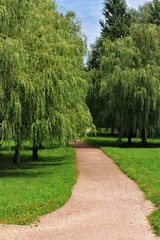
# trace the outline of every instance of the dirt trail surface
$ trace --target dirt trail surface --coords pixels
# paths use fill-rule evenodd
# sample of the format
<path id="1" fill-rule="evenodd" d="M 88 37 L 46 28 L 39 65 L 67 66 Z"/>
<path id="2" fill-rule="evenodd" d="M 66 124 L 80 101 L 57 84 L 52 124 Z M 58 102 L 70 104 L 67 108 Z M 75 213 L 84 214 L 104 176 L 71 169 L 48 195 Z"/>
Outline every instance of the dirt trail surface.
<path id="1" fill-rule="evenodd" d="M 66 205 L 54 212 L 45 216 L 41 217 L 38 226 L 26 226 L 4 225 L 0 225 L 0 240 L 153 240 L 160 239 L 153 234 L 146 217 L 153 210 L 153 206 L 149 201 L 145 201 L 142 193 L 138 188 L 136 184 L 120 171 L 118 167 L 114 164 L 112 160 L 105 155 L 101 150 L 92 147 L 83 142 L 78 142 L 74 144 L 77 154 L 77 164 L 79 171 L 79 175 L 78 180 L 73 190 L 72 196 Z"/>

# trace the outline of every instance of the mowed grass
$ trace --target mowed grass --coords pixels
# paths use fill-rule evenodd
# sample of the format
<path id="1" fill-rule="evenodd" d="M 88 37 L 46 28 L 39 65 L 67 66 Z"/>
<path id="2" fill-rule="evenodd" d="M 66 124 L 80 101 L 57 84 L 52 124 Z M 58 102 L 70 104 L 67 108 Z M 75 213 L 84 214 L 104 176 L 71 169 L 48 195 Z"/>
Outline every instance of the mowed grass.
<path id="1" fill-rule="evenodd" d="M 4 147 L 4 149 L 0 151 L 0 224 L 29 224 L 37 221 L 38 217 L 42 215 L 53 211 L 60 207 L 68 200 L 71 195 L 71 190 L 77 179 L 77 171 L 75 161 L 75 152 L 73 148 L 69 147 L 65 149 L 57 147 L 45 149 L 39 151 L 39 161 L 33 162 L 31 158 L 31 151 L 28 146 L 24 148 L 21 153 L 21 157 L 22 161 L 16 167 L 12 163 L 13 151 L 11 146 L 10 152 L 8 147 Z"/>
<path id="2" fill-rule="evenodd" d="M 145 194 L 146 198 L 152 201 L 153 204 L 157 207 L 155 211 L 148 217 L 150 222 L 152 225 L 155 232 L 160 236 L 160 140 L 149 140 L 148 147 L 142 147 L 139 139 L 134 139 L 133 144 L 129 145 L 126 143 L 127 139 L 123 139 L 123 143 L 119 143 L 116 138 L 94 137 L 96 138 L 88 138 L 86 141 L 91 144 L 99 147 L 118 164 L 121 170 L 137 183 L 140 188 Z"/>

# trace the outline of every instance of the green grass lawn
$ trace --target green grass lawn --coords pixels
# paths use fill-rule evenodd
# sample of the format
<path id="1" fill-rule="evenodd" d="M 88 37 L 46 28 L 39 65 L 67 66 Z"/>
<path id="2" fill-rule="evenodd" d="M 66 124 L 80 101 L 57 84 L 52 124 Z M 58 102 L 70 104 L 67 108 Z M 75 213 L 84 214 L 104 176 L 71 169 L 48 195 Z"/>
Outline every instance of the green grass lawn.
<path id="1" fill-rule="evenodd" d="M 148 147 L 143 148 L 140 143 L 138 139 L 134 139 L 133 145 L 128 145 L 125 138 L 122 143 L 119 143 L 116 138 L 94 137 L 96 138 L 88 138 L 86 141 L 91 144 L 99 147 L 118 164 L 121 170 L 125 173 L 138 184 L 140 188 L 145 194 L 146 198 L 152 201 L 156 206 L 157 210 L 152 213 L 148 218 L 154 229 L 157 234 L 160 235 L 160 140 L 149 140 Z"/>
<path id="2" fill-rule="evenodd" d="M 15 167 L 12 163 L 13 152 L 11 145 L 10 150 L 7 146 L 0 150 L 0 223 L 7 224 L 28 224 L 34 222 L 42 215 L 50 212 L 60 207 L 68 200 L 71 195 L 71 190 L 77 179 L 77 171 L 75 161 L 75 152 L 73 148 L 69 147 L 65 149 L 57 147 L 45 149 L 39 151 L 40 160 L 34 163 L 31 159 L 31 151 L 28 146 L 21 151 L 22 161 Z"/>

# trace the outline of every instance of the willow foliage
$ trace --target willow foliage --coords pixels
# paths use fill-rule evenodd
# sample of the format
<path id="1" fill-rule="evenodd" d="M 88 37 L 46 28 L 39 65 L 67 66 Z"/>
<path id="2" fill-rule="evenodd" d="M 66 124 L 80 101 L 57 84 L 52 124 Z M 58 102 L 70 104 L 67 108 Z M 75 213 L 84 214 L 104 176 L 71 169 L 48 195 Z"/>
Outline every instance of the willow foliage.
<path id="1" fill-rule="evenodd" d="M 85 128 L 91 123 L 91 116 L 85 104 L 86 90 L 86 82 L 82 77 L 83 67 L 83 58 L 85 50 L 85 43 L 80 31 L 80 24 L 76 21 L 74 13 L 69 12 L 64 15 L 57 12 L 55 4 L 49 0 L 33 0 L 29 1 L 25 0 L 7 0 L 9 1 L 1 0 L 0 3 L 0 90 L 0 105 L 1 113 L 0 118 L 1 134 L 1 138 L 8 139 L 15 139 L 18 143 L 24 138 L 32 139 L 34 144 L 37 145 L 45 138 L 51 138 L 56 137 L 64 144 L 70 139 L 76 137 L 79 133 L 84 132 Z"/>
<path id="2" fill-rule="evenodd" d="M 101 94 L 106 103 L 103 112 L 104 123 L 106 120 L 106 125 L 111 126 L 110 120 L 114 118 L 115 127 L 119 128 L 121 132 L 128 132 L 138 130 L 140 131 L 145 130 L 145 139 L 146 137 L 146 130 L 150 128 L 154 128 L 159 124 L 160 118 L 160 90 L 160 64 L 159 60 L 160 54 L 160 32 L 158 27 L 154 25 L 132 25 L 130 36 L 122 39 L 117 39 L 114 43 L 107 39 L 104 40 L 102 47 L 100 50 L 101 54 L 101 75 L 103 79 L 101 87 Z"/>

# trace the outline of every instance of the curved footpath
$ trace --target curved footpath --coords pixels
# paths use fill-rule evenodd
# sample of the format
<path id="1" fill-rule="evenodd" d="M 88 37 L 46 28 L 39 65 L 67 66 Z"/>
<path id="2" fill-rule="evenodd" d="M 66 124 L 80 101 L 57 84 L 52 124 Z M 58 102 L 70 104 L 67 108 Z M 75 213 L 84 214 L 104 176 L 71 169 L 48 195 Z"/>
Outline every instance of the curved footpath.
<path id="1" fill-rule="evenodd" d="M 0 225 L 0 240 L 153 240 L 160 239 L 153 234 L 146 217 L 153 209 L 152 205 L 149 201 L 145 201 L 142 193 L 134 182 L 121 172 L 111 159 L 106 156 L 101 150 L 92 147 L 83 142 L 79 142 L 75 144 L 77 155 L 77 163 L 79 171 L 79 175 L 78 180 L 73 190 L 72 196 L 66 205 L 54 212 L 45 216 L 41 217 L 38 226 L 26 226 L 4 225 Z"/>

